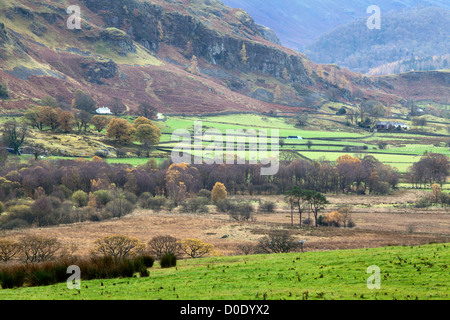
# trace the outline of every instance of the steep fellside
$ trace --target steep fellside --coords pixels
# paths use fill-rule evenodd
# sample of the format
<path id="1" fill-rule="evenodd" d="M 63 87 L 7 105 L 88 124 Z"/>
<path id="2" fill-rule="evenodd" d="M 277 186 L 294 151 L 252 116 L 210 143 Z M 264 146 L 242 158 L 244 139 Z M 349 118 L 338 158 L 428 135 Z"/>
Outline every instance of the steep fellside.
<path id="1" fill-rule="evenodd" d="M 103 106 L 109 106 L 115 97 L 120 98 L 131 112 L 140 102 L 147 101 L 165 113 L 201 113 L 227 111 L 242 111 L 299 110 L 306 108 L 318 107 L 326 100 L 353 104 L 365 99 L 376 99 L 384 103 L 395 104 L 410 97 L 400 95 L 407 90 L 401 86 L 410 85 L 403 80 L 389 86 L 389 80 L 381 81 L 331 65 L 318 65 L 311 62 L 305 55 L 278 45 L 273 33 L 257 24 L 245 11 L 226 7 L 218 0 L 147 1 L 135 0 L 110 1 L 106 0 L 55 1 L 7 0 L 0 5 L 0 72 L 1 82 L 9 88 L 10 98 L 1 102 L 1 111 L 23 109 L 47 95 L 55 97 L 62 103 L 69 106 L 76 90 L 80 89 L 90 94 Z M 82 14 L 81 30 L 68 30 L 66 8 L 73 4 L 79 4 Z M 418 100 L 431 95 L 427 92 L 413 97 Z"/>

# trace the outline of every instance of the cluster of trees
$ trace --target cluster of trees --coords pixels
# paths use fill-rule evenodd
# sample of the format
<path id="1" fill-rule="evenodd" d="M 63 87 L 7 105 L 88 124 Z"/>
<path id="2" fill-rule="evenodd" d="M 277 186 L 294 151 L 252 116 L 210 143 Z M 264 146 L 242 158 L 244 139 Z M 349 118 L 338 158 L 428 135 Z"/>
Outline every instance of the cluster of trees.
<path id="1" fill-rule="evenodd" d="M 286 201 L 289 203 L 291 212 L 291 225 L 294 225 L 293 219 L 294 213 L 294 208 L 297 208 L 299 215 L 299 226 L 302 227 L 302 223 L 305 223 L 302 219 L 302 215 L 304 211 L 308 210 L 313 213 L 315 221 L 315 226 L 318 227 L 319 212 L 323 210 L 325 206 L 329 203 L 325 196 L 318 192 L 310 190 L 305 190 L 295 185 L 292 189 L 286 192 Z M 308 216 L 307 224 L 311 224 L 310 219 Z"/>
<path id="2" fill-rule="evenodd" d="M 0 261 L 4 262 L 0 267 L 0 285 L 3 289 L 26 286 L 42 286 L 67 281 L 69 267 L 76 265 L 81 271 L 80 277 L 84 280 L 124 277 L 131 277 L 138 272 L 141 277 L 149 276 L 148 268 L 152 267 L 154 263 L 154 258 L 141 250 L 140 241 L 136 239 L 124 236 L 116 236 L 101 238 L 96 241 L 96 247 L 89 258 L 78 257 L 67 251 L 63 244 L 55 238 L 50 237 L 27 235 L 17 241 L 6 239 L 0 239 Z M 13 259 L 21 261 L 23 264 L 9 263 Z"/>
<path id="3" fill-rule="evenodd" d="M 426 153 L 418 162 L 414 163 L 412 167 L 409 168 L 408 173 L 408 177 L 411 184 L 416 188 L 425 188 L 432 185 L 436 183 L 442 187 L 450 173 L 450 166 L 449 159 L 446 155 L 434 153 Z"/>
<path id="4" fill-rule="evenodd" d="M 382 164 L 369 156 L 361 160 L 347 155 L 339 158 L 335 165 L 301 160 L 279 166 L 280 170 L 275 176 L 260 176 L 260 165 L 209 165 L 171 164 L 167 162 L 158 167 L 155 161 L 151 160 L 145 165 L 136 167 L 122 164 L 108 164 L 96 156 L 91 162 L 83 159 L 73 160 L 41 160 L 24 163 L 9 161 L 0 167 L 0 210 L 7 212 L 0 216 L 0 227 L 5 228 L 34 225 L 40 226 L 89 220 L 95 221 L 113 217 L 121 217 L 131 212 L 137 204 L 144 208 L 157 210 L 163 208 L 172 209 L 181 205 L 189 212 L 199 212 L 211 201 L 226 212 L 248 212 L 248 208 L 225 201 L 228 194 L 282 194 L 296 186 L 302 189 L 325 193 L 332 192 L 385 193 L 396 186 L 398 179 L 398 173 L 390 167 Z M 239 219 L 250 219 L 249 213 L 239 215 Z"/>
<path id="5" fill-rule="evenodd" d="M 319 213 L 327 199 L 321 194 L 330 193 L 385 194 L 397 186 L 399 179 L 397 170 L 378 161 L 373 156 L 367 156 L 362 159 L 343 154 L 335 163 L 314 162 L 298 159 L 290 163 L 281 163 L 279 172 L 272 176 L 260 176 L 260 165 L 242 165 L 172 164 L 168 161 L 158 166 L 153 158 L 147 164 L 135 167 L 123 164 L 108 164 L 98 157 L 94 157 L 91 162 L 84 159 L 72 160 L 42 160 L 26 162 L 4 161 L 0 167 L 0 214 L 0 228 L 9 229 L 34 225 L 41 226 L 90 220 L 96 221 L 114 217 L 120 218 L 129 213 L 138 205 L 143 208 L 158 210 L 164 208 L 170 210 L 181 205 L 186 212 L 199 212 L 206 211 L 209 204 L 215 204 L 220 211 L 229 213 L 231 217 L 237 220 L 248 220 L 252 218 L 252 208 L 246 204 L 233 203 L 227 199 L 229 195 L 248 194 L 288 194 L 294 206 L 304 211 L 304 204 L 308 204 L 308 210 L 314 214 L 315 224 L 319 224 Z M 413 185 L 422 186 L 434 183 L 443 184 L 449 172 L 448 156 L 437 154 L 428 154 L 411 168 L 410 178 Z M 260 207 L 268 212 L 274 208 L 272 203 L 264 203 Z"/>
<path id="6" fill-rule="evenodd" d="M 167 235 L 156 236 L 150 239 L 147 244 L 136 238 L 123 235 L 113 235 L 96 239 L 90 252 L 90 256 L 99 257 L 109 257 L 117 261 L 125 258 L 142 257 L 146 257 L 159 260 L 163 259 L 167 255 L 172 255 L 178 258 L 184 256 L 192 258 L 198 258 L 209 255 L 217 254 L 214 250 L 214 245 L 202 241 L 202 240 L 189 238 L 181 240 L 177 238 Z M 16 260 L 25 264 L 38 263 L 57 260 L 61 260 L 78 257 L 75 253 L 77 249 L 75 245 L 64 244 L 56 238 L 36 235 L 27 235 L 15 240 L 11 240 L 6 238 L 0 239 L 0 262 L 7 263 Z"/>
<path id="7" fill-rule="evenodd" d="M 106 136 L 117 144 L 123 144 L 127 143 L 138 142 L 141 146 L 140 152 L 145 151 L 148 156 L 152 146 L 158 144 L 161 134 L 160 129 L 152 123 L 151 119 L 156 118 L 157 111 L 154 107 L 144 101 L 140 104 L 136 113 L 139 117 L 131 124 L 125 119 L 101 115 L 94 115 L 97 107 L 96 101 L 90 96 L 79 90 L 75 93 L 71 106 L 67 106 L 52 97 L 48 96 L 41 100 L 39 106 L 32 106 L 27 110 L 19 121 L 13 120 L 7 122 L 1 127 L 2 137 L 2 142 L 15 154 L 19 154 L 19 150 L 23 145 L 29 129 L 39 130 L 40 131 L 47 130 L 64 133 L 75 132 L 89 132 L 92 128 L 99 133 L 106 129 Z M 126 110 L 126 106 L 118 98 L 114 98 L 110 107 L 114 115 L 120 115 Z"/>
<path id="8" fill-rule="evenodd" d="M 83 129 L 86 133 L 92 125 L 99 133 L 106 129 L 106 136 L 118 145 L 136 142 L 140 144 L 140 152 L 146 152 L 148 157 L 152 148 L 159 143 L 161 135 L 161 131 L 151 120 L 144 117 L 140 117 L 134 120 L 133 124 L 129 123 L 126 119 L 118 118 L 112 118 L 105 116 L 98 115 L 92 116 L 85 111 L 81 111 L 74 114 L 70 111 L 65 111 L 48 107 L 35 107 L 30 109 L 25 113 L 23 122 L 19 122 L 15 120 L 8 121 L 4 123 L 1 129 L 3 143 L 15 154 L 19 154 L 19 150 L 23 146 L 28 133 L 28 127 L 34 129 L 43 130 L 44 126 L 50 127 L 53 131 L 58 130 L 67 133 L 72 131 L 75 125 L 80 133 Z M 39 147 L 41 152 L 43 152 L 43 147 Z M 36 150 L 37 155 L 40 150 Z M 39 146 L 35 146 L 31 148 L 36 148 Z"/>

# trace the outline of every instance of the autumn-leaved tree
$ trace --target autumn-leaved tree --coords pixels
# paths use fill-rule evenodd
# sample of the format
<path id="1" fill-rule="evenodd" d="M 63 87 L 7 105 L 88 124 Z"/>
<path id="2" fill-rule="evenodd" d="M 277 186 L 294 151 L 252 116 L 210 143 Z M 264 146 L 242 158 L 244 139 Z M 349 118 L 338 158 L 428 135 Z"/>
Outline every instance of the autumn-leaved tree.
<path id="1" fill-rule="evenodd" d="M 56 130 L 59 126 L 60 125 L 59 120 L 59 116 L 61 112 L 61 110 L 59 109 L 55 109 L 51 107 L 47 106 L 40 108 L 39 119 L 39 121 L 43 123 L 45 125 L 51 128 L 52 131 Z"/>
<path id="2" fill-rule="evenodd" d="M 59 125 L 62 131 L 65 132 L 69 132 L 72 130 L 72 126 L 75 118 L 73 113 L 69 111 L 63 111 L 59 114 L 58 121 Z"/>
<path id="3" fill-rule="evenodd" d="M 211 195 L 211 199 L 214 204 L 217 204 L 219 201 L 228 199 L 227 198 L 227 192 L 226 188 L 224 184 L 217 181 L 213 188 Z"/>
<path id="4" fill-rule="evenodd" d="M 193 55 L 190 62 L 190 66 L 188 70 L 190 72 L 194 74 L 199 74 L 200 72 L 199 70 L 197 57 L 194 55 Z"/>
<path id="5" fill-rule="evenodd" d="M 175 206 L 177 206 L 184 201 L 187 197 L 188 193 L 195 194 L 201 189 L 200 174 L 198 169 L 194 167 L 189 164 L 185 163 L 175 164 L 170 165 L 170 166 L 166 172 L 165 177 L 165 188 L 167 196 L 174 201 Z"/>
<path id="6" fill-rule="evenodd" d="M 91 118 L 90 122 L 95 128 L 99 133 L 105 129 L 108 125 L 110 121 L 110 119 L 106 116 L 96 115 Z"/>
<path id="7" fill-rule="evenodd" d="M 442 193 L 442 189 L 440 185 L 436 183 L 431 186 L 433 197 L 434 202 L 437 204 L 439 201 L 441 193 Z"/>
<path id="8" fill-rule="evenodd" d="M 123 144 L 132 142 L 134 130 L 133 127 L 126 119 L 114 118 L 109 122 L 107 130 L 107 137 L 113 140 L 119 144 Z"/>
<path id="9" fill-rule="evenodd" d="M 240 53 L 241 62 L 244 64 L 247 64 L 248 59 L 246 47 L 245 43 L 243 43 Z"/>
<path id="10" fill-rule="evenodd" d="M 141 143 L 141 148 L 147 152 L 147 157 L 151 156 L 150 155 L 150 151 L 152 147 L 158 144 L 160 140 L 161 136 L 161 130 L 155 125 L 154 125 L 152 121 L 144 117 L 140 117 L 135 119 L 133 123 L 134 133 L 135 140 Z"/>
<path id="11" fill-rule="evenodd" d="M 214 251 L 214 245 L 206 243 L 201 240 L 197 239 L 186 239 L 180 241 L 181 250 L 189 256 L 189 257 L 194 258 L 199 258 L 213 253 Z"/>
<path id="12" fill-rule="evenodd" d="M 139 125 L 135 130 L 134 134 L 137 141 L 141 142 L 144 145 L 153 146 L 158 144 L 160 140 L 161 136 L 161 130 L 156 126 L 152 124 L 142 124 L 144 125 Z"/>

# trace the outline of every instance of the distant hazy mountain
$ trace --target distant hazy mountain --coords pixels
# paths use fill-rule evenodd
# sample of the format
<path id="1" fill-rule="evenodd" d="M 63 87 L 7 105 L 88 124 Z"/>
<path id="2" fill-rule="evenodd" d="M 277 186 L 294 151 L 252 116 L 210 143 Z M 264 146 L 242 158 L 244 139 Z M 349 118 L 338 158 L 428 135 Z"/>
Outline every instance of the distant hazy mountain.
<path id="1" fill-rule="evenodd" d="M 436 7 L 450 9 L 450 1 L 446 0 L 380 0 L 376 1 L 370 0 L 270 0 L 223 0 L 224 4 L 234 8 L 241 8 L 247 11 L 254 18 L 257 23 L 267 26 L 276 32 L 283 45 L 301 51 L 307 46 L 317 40 L 321 35 L 334 29 L 352 22 L 356 20 L 370 16 L 366 11 L 369 6 L 375 4 L 379 6 L 383 15 L 391 11 L 396 11 L 413 8 L 417 6 L 428 7 Z"/>
<path id="2" fill-rule="evenodd" d="M 415 9 L 389 13 L 382 15 L 381 30 L 370 30 L 366 24 L 365 18 L 338 28 L 322 36 L 304 51 L 314 61 L 320 63 L 332 63 L 356 71 L 364 73 L 383 65 L 402 61 L 403 67 L 398 71 L 411 71 L 406 69 L 409 64 L 409 69 L 422 69 L 421 64 L 427 70 L 436 68 L 445 67 L 443 59 L 442 63 L 436 63 L 437 59 L 425 66 L 423 59 L 428 59 L 434 56 L 442 56 L 449 53 L 450 26 L 450 10 L 430 7 L 430 8 Z"/>

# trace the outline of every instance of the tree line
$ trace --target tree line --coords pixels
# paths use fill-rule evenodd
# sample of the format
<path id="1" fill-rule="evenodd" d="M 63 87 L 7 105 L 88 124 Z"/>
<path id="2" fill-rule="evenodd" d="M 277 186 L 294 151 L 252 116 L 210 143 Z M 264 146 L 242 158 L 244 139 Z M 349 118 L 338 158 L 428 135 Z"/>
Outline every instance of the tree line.
<path id="1" fill-rule="evenodd" d="M 110 106 L 111 112 L 114 116 L 96 115 L 97 103 L 90 95 L 78 90 L 75 94 L 71 105 L 67 105 L 50 96 L 43 98 L 38 105 L 30 106 L 19 120 L 9 120 L 1 126 L 2 143 L 14 154 L 20 154 L 19 150 L 23 146 L 30 129 L 41 131 L 50 130 L 51 132 L 84 134 L 93 129 L 100 134 L 106 129 L 105 135 L 115 144 L 123 144 L 139 142 L 148 155 L 150 148 L 159 143 L 161 133 L 159 128 L 150 121 L 156 117 L 157 110 L 147 102 L 141 102 L 135 114 L 141 116 L 132 124 L 118 116 L 123 115 L 127 108 L 120 99 L 114 98 Z M 32 146 L 35 150 L 36 158 L 39 153 L 44 151 L 42 146 Z"/>

